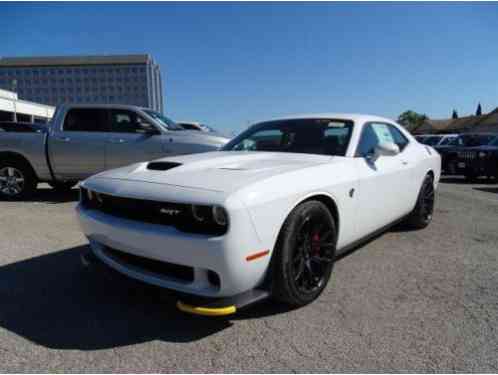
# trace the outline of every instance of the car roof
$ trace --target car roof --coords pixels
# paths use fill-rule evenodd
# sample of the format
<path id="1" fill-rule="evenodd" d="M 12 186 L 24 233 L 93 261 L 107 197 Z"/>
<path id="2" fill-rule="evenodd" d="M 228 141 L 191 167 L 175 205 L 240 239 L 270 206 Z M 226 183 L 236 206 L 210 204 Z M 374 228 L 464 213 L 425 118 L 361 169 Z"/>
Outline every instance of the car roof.
<path id="1" fill-rule="evenodd" d="M 68 103 L 70 104 L 63 104 L 59 106 L 62 108 L 95 108 L 112 109 L 116 108 L 117 109 L 124 109 L 145 110 L 153 110 L 150 108 L 132 105 L 122 104 L 74 104 Z"/>
<path id="2" fill-rule="evenodd" d="M 383 117 L 368 114 L 342 113 L 334 113 L 309 113 L 292 115 L 274 118 L 268 120 L 260 121 L 258 123 L 264 122 L 284 120 L 311 119 L 309 118 L 318 119 L 339 119 L 350 120 L 354 122 L 360 122 L 375 121 L 392 123 L 396 123 L 394 120 Z"/>

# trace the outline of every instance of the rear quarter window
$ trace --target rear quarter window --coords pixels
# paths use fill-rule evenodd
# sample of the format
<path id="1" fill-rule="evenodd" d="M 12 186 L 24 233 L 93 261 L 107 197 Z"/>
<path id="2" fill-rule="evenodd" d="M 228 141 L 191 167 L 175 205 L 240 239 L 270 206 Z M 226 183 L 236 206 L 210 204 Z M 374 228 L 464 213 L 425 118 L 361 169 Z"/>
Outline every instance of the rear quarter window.
<path id="1" fill-rule="evenodd" d="M 72 131 L 77 132 L 108 132 L 107 110 L 98 108 L 73 108 L 68 111 L 64 119 L 63 130 L 70 132 Z"/>

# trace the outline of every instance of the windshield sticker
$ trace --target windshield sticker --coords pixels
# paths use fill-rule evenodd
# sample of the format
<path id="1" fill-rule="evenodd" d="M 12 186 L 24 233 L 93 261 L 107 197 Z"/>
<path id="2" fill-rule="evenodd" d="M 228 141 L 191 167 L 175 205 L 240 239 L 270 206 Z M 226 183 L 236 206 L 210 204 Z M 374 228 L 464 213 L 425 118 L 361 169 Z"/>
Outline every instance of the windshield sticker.
<path id="1" fill-rule="evenodd" d="M 389 130 L 388 126 L 383 124 L 374 124 L 372 127 L 379 141 L 379 142 L 383 142 L 394 143 L 394 140 L 390 131 Z"/>
<path id="2" fill-rule="evenodd" d="M 331 128 L 343 128 L 345 127 L 345 123 L 343 122 L 336 122 L 332 121 L 328 123 L 328 127 Z"/>

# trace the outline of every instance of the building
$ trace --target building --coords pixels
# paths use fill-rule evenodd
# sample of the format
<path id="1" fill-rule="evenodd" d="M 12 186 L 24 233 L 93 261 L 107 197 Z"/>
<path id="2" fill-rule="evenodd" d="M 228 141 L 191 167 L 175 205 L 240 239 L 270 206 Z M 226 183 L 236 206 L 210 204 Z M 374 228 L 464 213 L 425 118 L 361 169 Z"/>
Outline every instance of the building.
<path id="1" fill-rule="evenodd" d="M 479 116 L 467 116 L 454 119 L 448 119 L 434 120 L 428 119 L 421 125 L 410 131 L 414 134 L 443 134 L 456 133 L 479 132 L 485 132 L 498 133 L 498 106 L 496 109 L 486 114 Z"/>
<path id="2" fill-rule="evenodd" d="M 46 105 L 18 99 L 17 93 L 0 89 L 0 121 L 14 121 L 36 123 L 45 123 L 52 118 L 55 111 L 54 107 Z"/>
<path id="3" fill-rule="evenodd" d="M 148 107 L 163 113 L 163 92 L 160 68 L 149 55 L 142 55 L 119 55 L 40 57 L 8 57 L 0 58 L 0 89 L 10 90 L 18 93 L 20 98 L 53 106 L 66 103 L 77 103 L 128 104 Z"/>

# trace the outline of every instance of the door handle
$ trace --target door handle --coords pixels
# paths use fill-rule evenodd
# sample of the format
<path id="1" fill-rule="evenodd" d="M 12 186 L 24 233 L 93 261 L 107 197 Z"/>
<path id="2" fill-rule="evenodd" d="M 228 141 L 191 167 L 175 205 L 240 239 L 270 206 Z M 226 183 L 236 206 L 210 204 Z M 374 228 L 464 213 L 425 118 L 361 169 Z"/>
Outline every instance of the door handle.
<path id="1" fill-rule="evenodd" d="M 403 165 L 408 165 L 409 164 L 408 161 L 404 161 L 403 159 L 402 164 Z"/>
<path id="2" fill-rule="evenodd" d="M 66 142 L 68 142 L 72 139 L 66 136 L 57 136 L 56 138 L 61 141 Z"/>
<path id="3" fill-rule="evenodd" d="M 110 139 L 110 143 L 124 143 L 126 142 L 125 139 L 113 138 L 114 139 Z"/>

